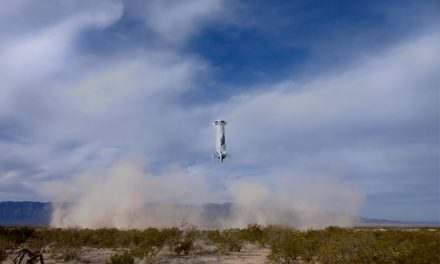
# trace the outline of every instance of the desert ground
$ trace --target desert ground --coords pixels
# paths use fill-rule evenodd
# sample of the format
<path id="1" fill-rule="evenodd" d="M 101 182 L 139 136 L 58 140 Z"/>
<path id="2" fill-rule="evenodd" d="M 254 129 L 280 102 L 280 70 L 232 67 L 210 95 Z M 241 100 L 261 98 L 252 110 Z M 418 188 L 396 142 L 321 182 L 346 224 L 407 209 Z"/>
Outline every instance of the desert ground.
<path id="1" fill-rule="evenodd" d="M 201 230 L 194 226 L 189 226 L 157 229 L 153 228 L 142 230 L 121 230 L 112 228 L 92 229 L 65 229 L 26 227 L 0 227 L 0 257 L 1 263 L 27 264 L 40 263 L 42 259 L 46 264 L 57 263 L 100 263 L 105 264 L 164 263 L 213 263 L 236 264 L 281 263 L 285 264 L 302 263 L 320 263 L 324 264 L 349 263 L 440 263 L 440 228 L 405 228 L 385 227 L 351 228 L 329 227 L 325 229 L 299 230 L 284 226 L 260 226 L 255 224 L 241 229 Z"/>
<path id="2" fill-rule="evenodd" d="M 258 264 L 269 263 L 267 256 L 269 254 L 270 250 L 266 248 L 262 248 L 256 245 L 247 244 L 243 246 L 240 252 L 230 252 L 226 254 L 217 252 L 214 246 L 205 246 L 203 250 L 198 252 L 182 256 L 176 256 L 172 251 L 164 250 L 157 255 L 154 260 L 142 260 L 138 259 L 133 263 L 150 263 L 193 264 L 213 264 L 217 263 L 230 264 Z M 61 256 L 57 256 L 54 252 L 47 252 L 43 254 L 44 263 L 48 264 L 61 263 L 91 263 L 102 264 L 109 263 L 111 256 L 123 252 L 125 249 L 103 249 L 82 247 L 79 259 L 64 261 Z M 10 254 L 10 256 L 1 263 L 13 264 L 16 254 Z M 24 262 L 30 258 L 23 258 L 23 264 Z"/>

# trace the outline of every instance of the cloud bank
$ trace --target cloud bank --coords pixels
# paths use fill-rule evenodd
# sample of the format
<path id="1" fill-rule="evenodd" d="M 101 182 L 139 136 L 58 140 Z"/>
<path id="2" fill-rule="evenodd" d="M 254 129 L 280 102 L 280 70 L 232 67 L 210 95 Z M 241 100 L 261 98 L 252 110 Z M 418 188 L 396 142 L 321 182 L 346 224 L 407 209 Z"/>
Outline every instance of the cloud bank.
<path id="1" fill-rule="evenodd" d="M 240 29 L 256 29 L 241 22 L 230 1 L 187 1 L 98 1 L 47 1 L 37 4 L 30 1 L 5 1 L 0 12 L 0 80 L 0 200 L 45 200 L 77 203 L 70 209 L 59 207 L 52 223 L 57 226 L 98 227 L 102 226 L 133 227 L 162 224 L 169 226 L 185 218 L 204 226 L 203 213 L 194 208 L 175 217 L 167 217 L 174 209 L 152 213 L 142 210 L 143 204 L 174 204 L 199 205 L 211 202 L 233 202 L 232 214 L 215 224 L 219 226 L 242 226 L 255 221 L 264 224 L 288 222 L 303 228 L 333 224 L 350 225 L 356 215 L 407 220 L 436 220 L 439 216 L 439 110 L 440 32 L 433 26 L 372 50 L 352 48 L 349 63 L 330 65 L 328 71 L 310 72 L 305 78 L 297 78 L 293 68 L 284 78 L 245 86 L 220 83 L 215 77 L 219 68 L 229 68 L 228 63 L 204 57 L 191 46 L 196 37 L 226 39 L 223 34 L 240 35 Z M 214 143 L 211 122 L 218 118 L 227 119 L 227 144 L 232 156 L 222 167 L 210 164 Z M 300 47 L 311 52 L 323 43 L 318 38 L 312 46 Z M 218 35 L 207 34 L 214 25 L 220 27 Z M 232 95 L 225 97 L 215 89 L 229 90 Z M 302 44 L 289 39 L 285 46 Z M 130 153 L 140 153 L 141 158 L 127 157 Z M 171 220 L 159 224 L 157 218 Z M 315 57 L 331 51 L 321 50 Z M 342 37 L 332 44 L 344 43 Z M 387 8 L 385 15 L 393 11 Z"/>

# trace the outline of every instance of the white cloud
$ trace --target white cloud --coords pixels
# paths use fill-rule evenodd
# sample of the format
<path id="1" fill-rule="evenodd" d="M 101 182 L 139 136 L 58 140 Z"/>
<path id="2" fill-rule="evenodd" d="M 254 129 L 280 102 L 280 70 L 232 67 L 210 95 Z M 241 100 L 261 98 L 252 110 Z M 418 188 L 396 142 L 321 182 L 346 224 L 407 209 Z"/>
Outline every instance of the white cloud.
<path id="1" fill-rule="evenodd" d="M 302 170 L 306 172 L 339 170 L 339 175 L 344 175 L 349 182 L 358 182 L 367 195 L 380 194 L 417 197 L 419 192 L 413 186 L 424 189 L 431 198 L 438 196 L 438 192 L 433 187 L 432 176 L 439 168 L 434 161 L 440 154 L 438 148 L 439 92 L 440 52 L 440 34 L 433 34 L 416 40 L 409 41 L 361 62 L 358 66 L 341 72 L 301 83 L 293 83 L 289 81 L 269 87 L 262 92 L 236 98 L 223 108 L 230 110 L 223 116 L 229 122 L 228 131 L 228 147 L 234 158 L 234 162 L 254 168 L 261 168 L 264 177 L 269 177 L 280 166 L 289 168 L 293 171 Z M 383 216 L 391 218 L 396 217 L 405 218 L 405 206 L 400 205 L 401 212 Z M 317 183 L 325 181 L 326 175 L 317 179 Z M 294 171 L 291 177 L 300 177 Z M 436 218 L 435 212 L 428 217 Z"/>
<path id="2" fill-rule="evenodd" d="M 121 18 L 123 7 L 116 2 L 110 1 L 98 3 L 86 1 L 81 5 L 74 1 L 66 1 L 62 5 L 58 1 L 46 2 L 39 4 L 29 1 L 7 1 L 3 10 L 4 16 L 0 19 L 0 24 L 7 25 L 12 25 L 12 30 L 8 27 L 0 28 L 0 43 L 2 47 L 0 54 L 0 77 L 3 82 L 0 100 L 0 113 L 17 104 L 14 98 L 24 93 L 31 93 L 41 89 L 46 92 L 47 87 L 55 78 L 58 74 L 68 71 L 75 59 L 73 43 L 75 39 L 80 32 L 87 28 L 94 27 L 106 27 Z"/>
<path id="3" fill-rule="evenodd" d="M 0 35 L 8 37 L 1 43 L 4 47 L 1 53 L 0 74 L 4 84 L 0 91 L 0 125 L 14 133 L 14 141 L 0 143 L 0 151 L 8 154 L 2 156 L 0 161 L 5 170 L 4 185 L 20 181 L 26 189 L 38 188 L 38 184 L 25 184 L 55 177 L 67 177 L 88 167 L 110 166 L 113 161 L 128 151 L 147 151 L 156 159 L 165 158 L 170 150 L 177 156 L 197 138 L 191 127 L 204 113 L 199 110 L 182 110 L 177 104 L 177 98 L 184 92 L 196 88 L 195 79 L 206 70 L 206 65 L 197 59 L 164 49 L 144 50 L 100 57 L 80 53 L 75 45 L 80 35 L 86 30 L 108 27 L 122 17 L 123 6 L 117 1 L 98 2 L 84 1 L 83 6 L 73 2 L 36 5 L 29 1 L 6 3 L 9 12 L 3 11 L 12 24 L 21 20 L 29 24 L 14 30 L 0 28 Z M 9 169 L 16 160 L 18 168 Z M 29 16 L 17 18 L 17 14 Z M 38 22 L 40 17 L 45 23 Z"/>
<path id="4" fill-rule="evenodd" d="M 224 107 L 230 110 L 225 117 L 234 125 L 229 127 L 233 136 L 230 141 L 240 152 L 250 148 L 254 151 L 264 151 L 265 147 L 274 150 L 274 145 L 291 149 L 295 153 L 295 145 L 301 149 L 308 147 L 335 147 L 332 141 L 338 144 L 349 141 L 347 136 L 365 139 L 372 130 L 379 130 L 394 126 L 409 128 L 416 124 L 433 122 L 438 115 L 434 107 L 438 99 L 438 79 L 434 73 L 440 71 L 440 35 L 433 35 L 416 41 L 404 44 L 381 55 L 365 61 L 357 67 L 335 75 L 299 84 L 289 82 L 273 87 L 268 87 L 269 92 L 264 92 L 231 102 L 232 107 Z M 386 136 L 379 133 L 379 137 Z M 304 139 L 309 141 L 304 144 Z"/>
<path id="5" fill-rule="evenodd" d="M 166 1 L 154 0 L 148 2 L 148 6 L 146 9 L 146 19 L 149 25 L 154 31 L 158 33 L 163 40 L 171 42 L 179 42 L 187 40 L 189 37 L 197 31 L 202 23 L 217 16 L 218 17 L 223 8 L 224 0 L 200 0 Z"/>

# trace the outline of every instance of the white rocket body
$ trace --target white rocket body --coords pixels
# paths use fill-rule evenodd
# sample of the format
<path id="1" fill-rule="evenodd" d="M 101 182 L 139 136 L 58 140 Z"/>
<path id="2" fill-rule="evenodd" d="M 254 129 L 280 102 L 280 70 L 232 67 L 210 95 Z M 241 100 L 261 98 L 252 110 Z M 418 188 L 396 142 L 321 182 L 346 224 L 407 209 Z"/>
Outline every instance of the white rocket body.
<path id="1" fill-rule="evenodd" d="M 224 158 L 228 157 L 229 156 L 226 152 L 226 148 L 225 131 L 225 126 L 227 122 L 223 120 L 217 120 L 214 122 L 216 134 L 216 152 L 214 155 L 223 162 Z"/>

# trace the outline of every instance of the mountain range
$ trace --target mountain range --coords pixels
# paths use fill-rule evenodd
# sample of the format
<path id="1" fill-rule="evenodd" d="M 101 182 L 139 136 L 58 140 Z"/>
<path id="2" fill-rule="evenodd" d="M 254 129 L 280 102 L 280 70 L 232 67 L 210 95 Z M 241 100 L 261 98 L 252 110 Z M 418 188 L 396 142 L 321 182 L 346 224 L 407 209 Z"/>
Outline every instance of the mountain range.
<path id="1" fill-rule="evenodd" d="M 18 202 L 14 201 L 5 201 L 0 203 L 0 225 L 7 226 L 22 226 L 26 225 L 31 226 L 49 226 L 52 213 L 52 204 L 48 202 L 42 202 L 22 201 Z M 430 222 L 417 222 L 399 221 L 383 219 L 373 219 L 360 217 L 355 225 L 360 226 L 440 226 L 440 223 Z M 228 203 L 220 204 L 211 203 L 202 205 L 204 216 L 209 218 L 224 217 L 229 214 L 232 204 Z"/>

